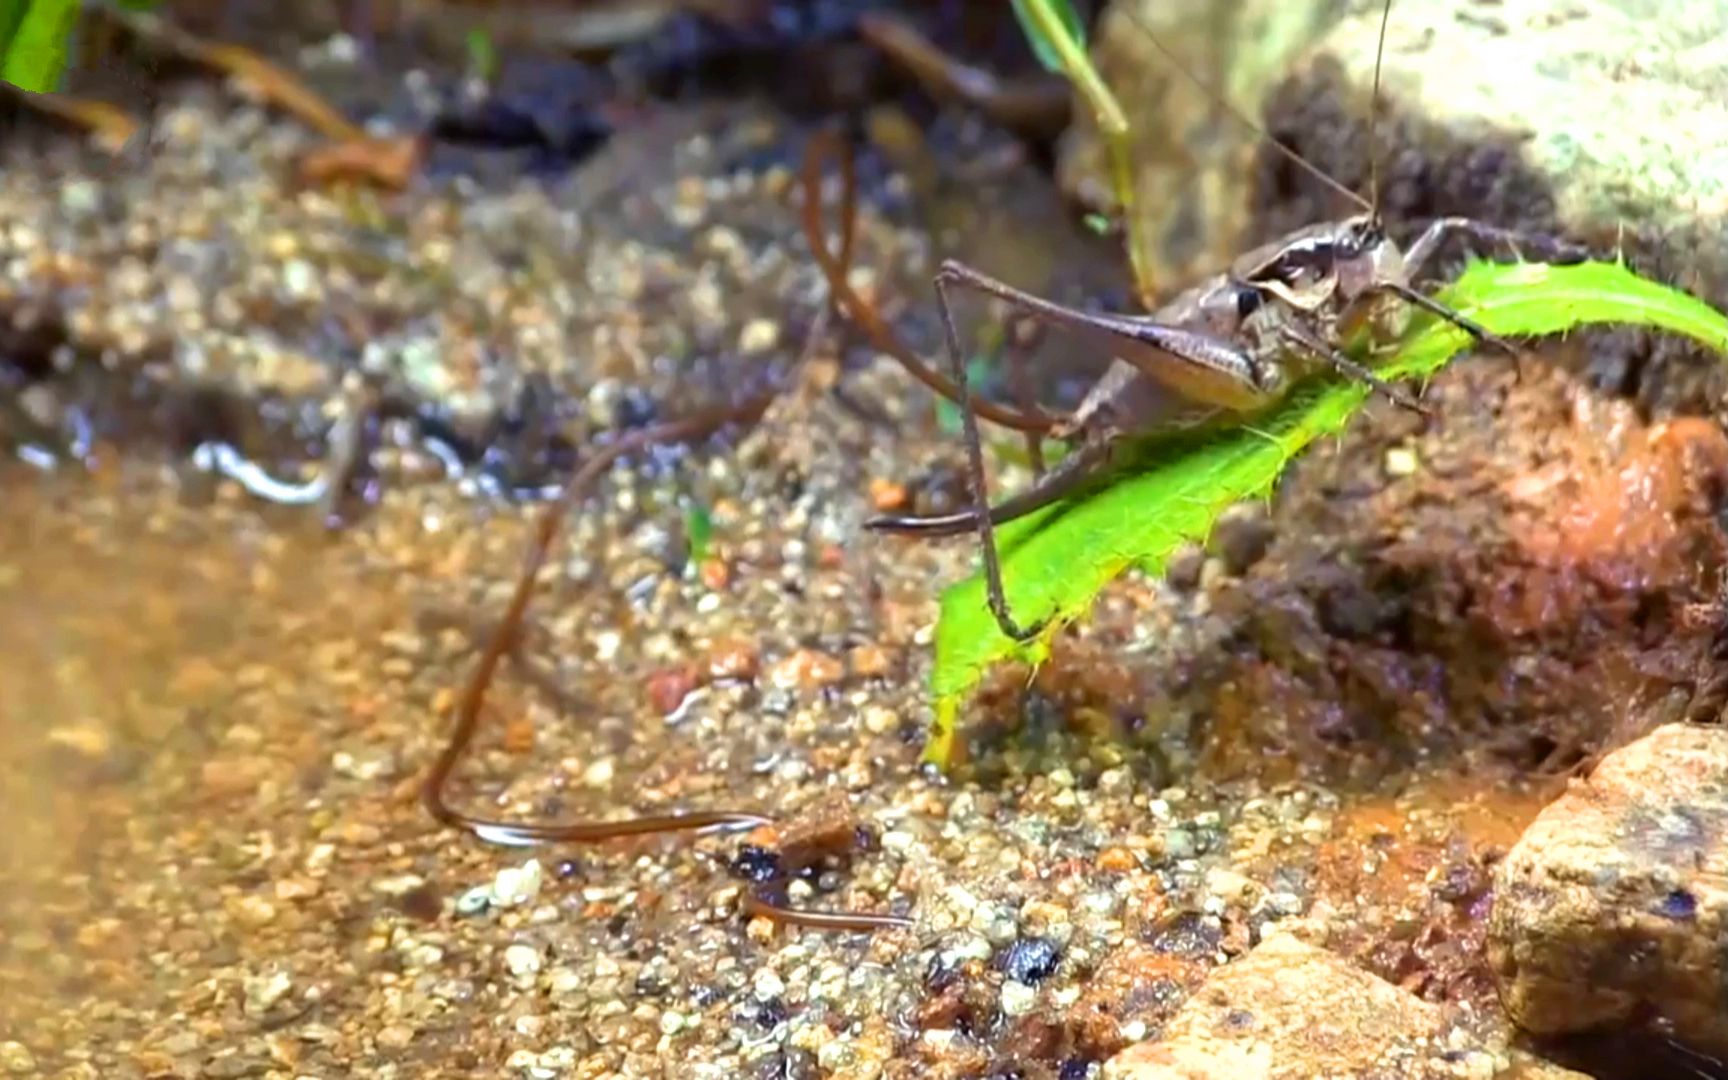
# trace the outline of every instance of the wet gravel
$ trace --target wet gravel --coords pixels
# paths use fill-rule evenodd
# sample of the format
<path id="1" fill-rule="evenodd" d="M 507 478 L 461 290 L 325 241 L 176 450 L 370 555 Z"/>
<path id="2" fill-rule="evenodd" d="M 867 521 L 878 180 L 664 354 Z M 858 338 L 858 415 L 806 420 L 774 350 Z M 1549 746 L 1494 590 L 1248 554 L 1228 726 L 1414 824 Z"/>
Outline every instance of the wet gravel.
<path id="1" fill-rule="evenodd" d="M 456 781 L 463 804 L 503 817 L 593 817 L 721 805 L 765 809 L 794 822 L 840 800 L 874 843 L 791 883 L 796 904 L 908 915 L 909 931 L 815 934 L 737 915 L 752 857 L 735 835 L 523 851 L 487 846 L 437 828 L 416 801 L 479 639 L 505 603 L 532 511 L 493 495 L 552 484 L 588 438 L 742 391 L 790 369 L 822 302 L 820 279 L 796 243 L 788 134 L 772 119 L 729 110 L 665 113 L 563 182 L 424 186 L 392 199 L 290 188 L 298 129 L 194 86 L 166 104 L 148 160 L 124 171 L 59 138 L 0 148 L 0 345 L 37 405 L 0 423 L 17 460 L 0 467 L 0 682 L 0 733 L 13 748 L 0 775 L 9 884 L 0 903 L 0 1068 L 68 1076 L 1083 1077 L 1125 1044 L 1152 1036 L 1213 967 L 1249 949 L 1271 924 L 1299 920 L 1375 971 L 1499 1026 L 1478 950 L 1441 948 L 1480 927 L 1478 871 L 1539 809 L 1553 781 L 1424 766 L 1419 752 L 1349 784 L 1300 740 L 1209 759 L 1207 739 L 1263 716 L 1294 728 L 1327 692 L 1282 676 L 1304 661 L 1242 646 L 1239 574 L 1264 582 L 1301 560 L 1252 512 L 1177 585 L 1130 575 L 1032 686 L 1010 672 L 982 694 L 971 765 L 952 781 L 917 770 L 937 586 L 969 569 L 966 545 L 910 546 L 860 535 L 875 487 L 957 462 L 921 389 L 848 338 L 824 337 L 760 425 L 701 448 L 622 465 L 569 524 L 530 618 L 531 672 L 510 668 L 488 702 L 487 733 Z M 237 445 L 284 484 L 317 476 L 330 426 L 357 399 L 374 404 L 347 529 L 326 535 L 320 514 L 259 500 L 234 478 L 197 482 L 195 446 Z M 896 299 L 929 243 L 869 212 L 860 279 Z M 1373 472 L 1406 431 L 1382 417 L 1353 458 L 1322 456 L 1304 478 Z M 1193 682 L 1219 654 L 1241 658 L 1197 724 Z M 1559 373 L 1518 391 L 1550 405 L 1592 393 Z M 699 505 L 712 521 L 707 561 L 692 566 L 684 520 Z M 243 403 L 230 427 L 183 403 Z M 1408 494 L 1422 477 L 1382 468 L 1375 483 Z M 1484 420 L 1464 456 L 1505 437 Z M 1315 478 L 1302 499 L 1336 494 Z"/>

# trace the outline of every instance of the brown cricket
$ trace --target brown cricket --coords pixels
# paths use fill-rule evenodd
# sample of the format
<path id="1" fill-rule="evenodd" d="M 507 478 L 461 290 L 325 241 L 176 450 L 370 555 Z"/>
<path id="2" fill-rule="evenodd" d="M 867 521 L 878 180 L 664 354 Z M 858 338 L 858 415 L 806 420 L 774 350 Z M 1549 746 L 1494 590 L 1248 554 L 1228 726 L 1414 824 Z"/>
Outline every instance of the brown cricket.
<path id="1" fill-rule="evenodd" d="M 1413 283 L 1449 238 L 1461 235 L 1482 243 L 1543 248 L 1563 258 L 1582 258 L 1582 252 L 1552 238 L 1519 233 L 1460 216 L 1432 221 L 1406 252 L 1389 237 L 1378 207 L 1378 157 L 1370 157 L 1372 200 L 1364 199 L 1267 134 L 1197 77 L 1143 25 L 1152 41 L 1185 76 L 1197 82 L 1281 153 L 1355 204 L 1361 211 L 1335 221 L 1310 225 L 1240 256 L 1229 268 L 1179 293 L 1149 315 L 1086 312 L 1031 294 L 952 259 L 943 261 L 934 278 L 949 374 L 944 377 L 914 355 L 849 286 L 823 240 L 813 198 L 806 197 L 806 230 L 835 297 L 876 344 L 960 408 L 975 502 L 971 509 L 938 517 L 878 516 L 866 525 L 877 531 L 928 537 L 951 536 L 976 529 L 982 550 L 988 606 L 1004 634 L 1021 641 L 1042 633 L 1046 620 L 1023 626 L 1015 620 L 1006 599 L 993 527 L 1049 505 L 1093 479 L 1122 444 L 1207 425 L 1242 423 L 1283 400 L 1293 385 L 1327 369 L 1363 381 L 1404 407 L 1423 411 L 1418 403 L 1342 350 L 1363 329 L 1375 350 L 1401 338 L 1416 307 L 1455 324 L 1477 340 L 1516 355 L 1516 350 L 1467 317 L 1418 290 Z M 1011 312 L 1064 331 L 1113 361 L 1071 416 L 1060 418 L 973 401 L 949 290 L 968 289 L 1004 302 Z M 1067 456 L 1029 488 L 992 508 L 989 504 L 978 418 L 1071 443 Z M 1371 146 L 1390 0 L 1383 8 L 1370 109 Z M 1154 295 L 1151 281 L 1137 281 L 1141 295 Z"/>

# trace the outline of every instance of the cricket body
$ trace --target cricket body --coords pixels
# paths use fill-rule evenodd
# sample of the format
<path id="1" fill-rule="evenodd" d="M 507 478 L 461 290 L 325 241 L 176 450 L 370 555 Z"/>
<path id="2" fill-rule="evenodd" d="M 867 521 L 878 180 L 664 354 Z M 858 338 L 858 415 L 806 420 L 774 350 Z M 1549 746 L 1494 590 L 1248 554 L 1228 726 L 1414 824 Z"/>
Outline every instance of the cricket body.
<path id="1" fill-rule="evenodd" d="M 1023 626 L 1013 618 L 1004 591 L 994 527 L 1062 499 L 1108 465 L 1113 449 L 1121 443 L 1210 424 L 1244 422 L 1279 402 L 1301 380 L 1326 369 L 1363 382 L 1406 408 L 1426 411 L 1410 397 L 1343 352 L 1344 344 L 1365 335 L 1370 352 L 1401 337 L 1415 307 L 1455 324 L 1477 340 L 1516 355 L 1516 350 L 1476 323 L 1418 290 L 1414 283 L 1450 237 L 1460 234 L 1482 245 L 1544 248 L 1560 260 L 1583 257 L 1583 251 L 1551 239 L 1523 234 L 1457 216 L 1435 220 L 1405 252 L 1388 235 L 1378 209 L 1378 161 L 1369 160 L 1375 201 L 1365 200 L 1265 133 L 1238 110 L 1220 103 L 1292 161 L 1356 204 L 1361 211 L 1335 221 L 1310 225 L 1240 256 L 1224 271 L 1173 297 L 1148 315 L 1093 313 L 1054 303 L 949 259 L 938 268 L 934 282 L 945 334 L 948 373 L 945 378 L 912 354 L 846 283 L 816 221 L 816 164 L 807 163 L 806 232 L 837 300 L 874 340 L 922 381 L 960 406 L 975 502 L 969 510 L 935 517 L 885 516 L 866 523 L 877 531 L 924 537 L 952 536 L 976 529 L 981 542 L 988 606 L 1005 635 L 1026 641 L 1043 632 L 1045 621 Z M 949 293 L 958 287 L 997 299 L 1018 314 L 1064 332 L 1113 359 L 1106 371 L 1070 417 L 1014 410 L 972 398 Z M 1070 442 L 1071 453 L 1025 491 L 992 508 L 988 505 L 979 416 L 1038 437 L 1047 436 Z M 1382 10 L 1371 110 L 1377 112 L 1381 63 L 1391 0 Z M 1153 42 L 1186 77 L 1207 86 L 1147 30 Z M 1150 282 L 1140 280 L 1141 295 L 1151 295 Z"/>

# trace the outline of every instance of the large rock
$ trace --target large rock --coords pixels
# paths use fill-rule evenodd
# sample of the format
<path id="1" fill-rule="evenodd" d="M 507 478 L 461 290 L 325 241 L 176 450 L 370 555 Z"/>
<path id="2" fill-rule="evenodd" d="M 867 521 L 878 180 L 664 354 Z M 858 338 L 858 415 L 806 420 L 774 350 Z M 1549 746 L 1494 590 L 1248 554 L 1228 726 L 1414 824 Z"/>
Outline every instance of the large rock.
<path id="1" fill-rule="evenodd" d="M 1105 1064 L 1104 1080 L 1296 1080 L 1300 1078 L 1450 1078 L 1542 1080 L 1588 1080 L 1578 1074 L 1500 1047 L 1486 1046 L 1480 1038 L 1451 1024 L 1446 1011 L 1352 966 L 1333 954 L 1285 934 L 1270 938 L 1245 957 L 1218 970 L 1170 1021 L 1160 1041 L 1132 1046 Z"/>
<path id="2" fill-rule="evenodd" d="M 1413 218 L 1461 212 L 1511 227 L 1564 230 L 1570 236 L 1611 245 L 1623 226 L 1633 252 L 1686 254 L 1682 264 L 1664 266 L 1709 298 L 1728 295 L 1728 7 L 1710 0 L 1529 1 L 1489 6 L 1474 0 L 1428 0 L 1393 4 L 1385 48 L 1381 133 L 1385 208 L 1394 226 Z M 1183 79 L 1167 58 L 1146 42 L 1147 24 L 1202 78 L 1225 89 L 1234 103 L 1350 187 L 1367 191 L 1369 147 L 1365 137 L 1381 4 L 1355 2 L 1341 19 L 1332 3 L 1259 0 L 1223 6 L 1196 0 L 1117 0 L 1101 23 L 1095 55 L 1137 127 L 1141 208 L 1157 238 L 1167 285 L 1225 261 L 1250 241 L 1341 210 L 1340 201 L 1262 147 L 1256 169 L 1246 151 L 1254 139 Z M 1104 191 L 1102 159 L 1089 125 L 1080 126 L 1065 149 L 1063 181 L 1082 198 Z"/>
<path id="3" fill-rule="evenodd" d="M 1728 1051 L 1728 968 L 1722 951 L 1728 939 L 1728 730 L 1674 723 L 1607 756 L 1591 774 L 1541 813 L 1496 872 L 1496 901 L 1490 925 L 1490 959 L 1501 982 L 1503 1001 L 1516 1023 L 1537 1034 L 1570 1033 L 1649 1020 L 1662 1031 L 1717 1053 Z"/>

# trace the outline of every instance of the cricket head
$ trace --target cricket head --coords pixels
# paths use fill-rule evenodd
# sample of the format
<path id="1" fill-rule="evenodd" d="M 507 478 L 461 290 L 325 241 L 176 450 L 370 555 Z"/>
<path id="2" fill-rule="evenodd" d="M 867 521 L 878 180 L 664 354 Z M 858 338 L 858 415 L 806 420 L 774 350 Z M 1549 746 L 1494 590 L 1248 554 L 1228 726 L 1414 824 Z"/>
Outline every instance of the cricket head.
<path id="1" fill-rule="evenodd" d="M 1388 236 L 1377 214 L 1367 213 L 1350 217 L 1339 224 L 1334 250 L 1339 299 L 1347 303 L 1377 286 L 1389 283 L 1405 284 L 1407 277 L 1402 252 Z"/>

